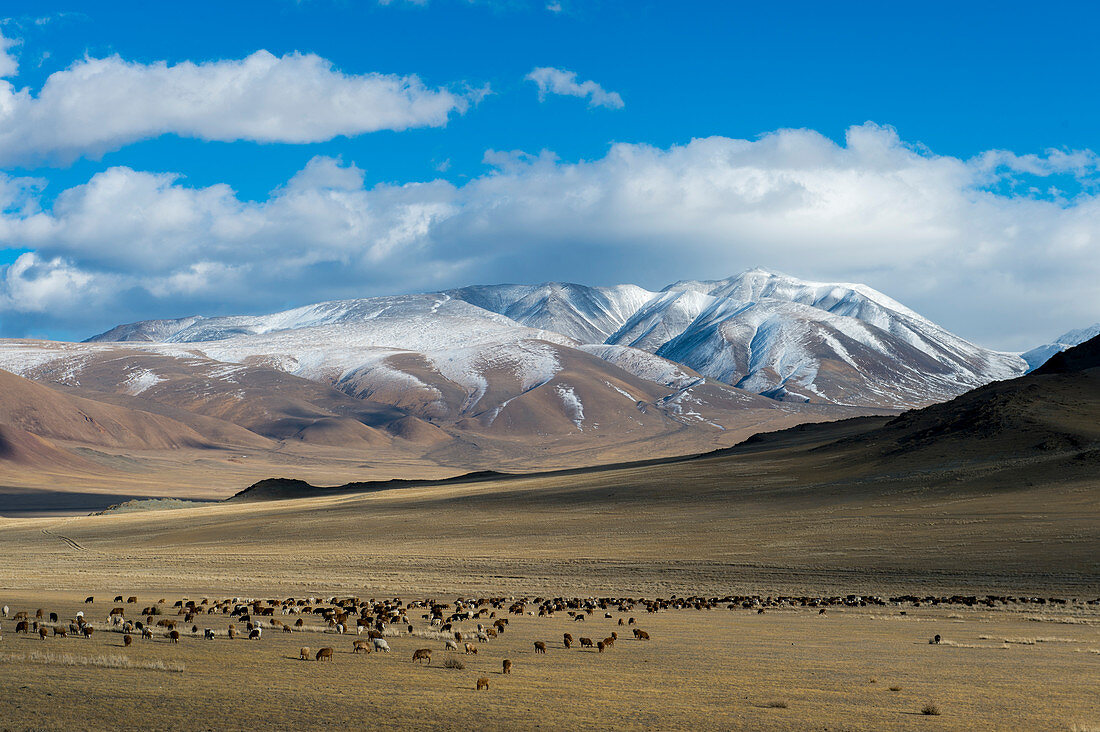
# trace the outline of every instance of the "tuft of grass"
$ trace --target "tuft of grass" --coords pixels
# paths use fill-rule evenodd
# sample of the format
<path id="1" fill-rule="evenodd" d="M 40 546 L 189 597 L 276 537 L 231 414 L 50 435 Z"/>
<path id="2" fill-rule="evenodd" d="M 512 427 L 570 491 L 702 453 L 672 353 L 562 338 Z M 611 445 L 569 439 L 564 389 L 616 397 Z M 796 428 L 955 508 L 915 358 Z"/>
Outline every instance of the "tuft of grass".
<path id="1" fill-rule="evenodd" d="M 58 653 L 33 651 L 28 654 L 7 654 L 0 657 L 0 661 L 9 662 L 28 662 L 59 666 L 89 666 L 102 668 L 125 669 L 141 669 L 174 672 L 181 673 L 185 671 L 185 664 L 178 662 L 165 662 L 161 660 L 140 661 L 136 662 L 124 655 L 79 656 L 67 653 Z"/>
<path id="2" fill-rule="evenodd" d="M 893 692 L 897 692 L 901 690 L 901 687 L 896 685 L 894 686 L 889 687 L 889 690 Z"/>
<path id="3" fill-rule="evenodd" d="M 939 716 L 941 713 L 940 709 L 934 704 L 926 704 L 921 710 L 921 714 L 928 716 Z"/>
<path id="4" fill-rule="evenodd" d="M 787 701 L 783 700 L 775 700 L 767 702 L 766 706 L 769 708 L 785 709 L 789 706 Z"/>
<path id="5" fill-rule="evenodd" d="M 443 665 L 445 668 L 461 670 L 465 669 L 465 664 L 460 660 L 454 657 L 447 657 L 444 661 Z"/>

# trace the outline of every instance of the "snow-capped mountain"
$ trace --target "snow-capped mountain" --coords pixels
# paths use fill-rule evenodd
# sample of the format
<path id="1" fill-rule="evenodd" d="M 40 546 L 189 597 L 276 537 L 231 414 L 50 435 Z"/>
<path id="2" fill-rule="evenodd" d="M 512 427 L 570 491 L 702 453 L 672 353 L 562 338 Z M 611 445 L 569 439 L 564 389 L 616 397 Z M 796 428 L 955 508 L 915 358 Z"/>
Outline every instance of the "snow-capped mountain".
<path id="1" fill-rule="evenodd" d="M 779 400 L 887 408 L 909 408 L 947 399 L 976 386 L 1024 373 L 1026 363 L 1016 355 L 991 351 L 965 341 L 881 293 L 863 285 L 810 282 L 756 268 L 725 280 L 677 282 L 656 293 L 631 285 L 601 288 L 570 284 L 472 286 L 440 293 L 329 302 L 268 315 L 150 321 L 115 328 L 91 341 L 161 342 L 163 350 L 176 343 L 215 361 L 266 363 L 289 373 L 329 383 L 356 395 L 387 393 L 389 400 L 414 399 L 433 417 L 496 414 L 516 396 L 550 382 L 566 360 L 599 357 L 643 380 L 669 385 L 652 375 L 669 373 L 673 361 L 699 375 Z M 490 389 L 488 373 L 508 373 L 513 387 Z M 456 386 L 462 398 L 442 396 Z"/>
<path id="2" fill-rule="evenodd" d="M 1023 353 L 1022 357 L 1025 361 L 1029 372 L 1041 366 L 1055 354 L 1085 342 L 1100 334 L 1100 322 L 1088 327 L 1069 331 L 1056 338 L 1052 343 L 1042 345 Z"/>

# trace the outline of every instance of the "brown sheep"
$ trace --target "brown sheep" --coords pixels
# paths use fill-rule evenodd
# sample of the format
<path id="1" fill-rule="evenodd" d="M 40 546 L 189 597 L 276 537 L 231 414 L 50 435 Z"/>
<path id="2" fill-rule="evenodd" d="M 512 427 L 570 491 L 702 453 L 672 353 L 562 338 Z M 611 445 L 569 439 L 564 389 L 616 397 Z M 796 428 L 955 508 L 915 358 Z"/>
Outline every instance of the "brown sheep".
<path id="1" fill-rule="evenodd" d="M 600 641 L 596 643 L 596 647 L 597 647 L 599 653 L 603 653 L 603 652 L 605 648 L 605 643 L 602 641 Z"/>
<path id="2" fill-rule="evenodd" d="M 608 637 L 604 639 L 603 643 L 605 647 L 610 647 L 614 645 L 616 638 L 614 637 Z"/>
<path id="3" fill-rule="evenodd" d="M 113 602 L 119 603 L 123 602 L 123 595 L 119 595 L 114 598 Z"/>
<path id="4" fill-rule="evenodd" d="M 489 679 L 486 677 L 482 677 L 477 679 L 476 684 L 476 690 L 489 690 Z"/>
<path id="5" fill-rule="evenodd" d="M 41 640 L 47 638 L 50 632 L 47 627 L 43 626 L 38 629 L 38 633 Z"/>
<path id="6" fill-rule="evenodd" d="M 36 610 L 35 617 L 37 619 L 41 619 L 44 617 L 45 613 L 44 609 L 40 608 Z"/>
<path id="7" fill-rule="evenodd" d="M 590 648 L 594 646 L 594 642 L 591 638 L 581 637 L 579 640 L 580 645 L 582 648 L 586 647 Z"/>
<path id="8" fill-rule="evenodd" d="M 363 652 L 368 654 L 372 652 L 372 648 L 370 642 L 366 640 L 357 640 L 353 642 L 353 652 L 357 654 Z"/>
<path id="9" fill-rule="evenodd" d="M 135 604 L 138 602 L 138 598 L 135 596 L 131 596 L 127 598 L 126 602 L 129 604 Z"/>
<path id="10" fill-rule="evenodd" d="M 573 636 L 569 633 L 564 633 L 563 637 L 563 641 L 566 648 L 570 647 L 574 640 Z"/>
<path id="11" fill-rule="evenodd" d="M 93 632 L 93 628 L 88 625 L 84 625 L 81 629 L 83 634 L 85 638 L 90 638 Z"/>
<path id="12" fill-rule="evenodd" d="M 624 620 L 621 618 L 618 619 L 618 624 L 619 626 L 623 626 L 624 624 Z"/>
<path id="13" fill-rule="evenodd" d="M 502 674 L 510 674 L 512 669 L 512 665 L 513 665 L 511 660 L 505 659 L 502 663 L 503 668 L 502 669 Z"/>
<path id="14" fill-rule="evenodd" d="M 474 644 L 468 643 L 464 643 L 465 655 L 477 655 L 478 651 L 478 647 Z"/>
<path id="15" fill-rule="evenodd" d="M 235 638 L 237 634 L 236 628 L 231 624 L 228 629 L 228 637 L 231 639 Z"/>
<path id="16" fill-rule="evenodd" d="M 172 643 L 178 643 L 180 638 L 180 634 L 178 630 L 173 630 L 169 632 L 168 636 Z"/>
<path id="17" fill-rule="evenodd" d="M 429 665 L 430 667 L 432 650 L 428 649 L 417 649 L 412 656 L 412 660 L 415 662 L 421 660 L 427 660 L 427 665 Z"/>
<path id="18" fill-rule="evenodd" d="M 649 634 L 645 631 L 636 628 L 633 632 L 637 640 L 644 640 L 646 641 L 651 640 Z"/>
<path id="19" fill-rule="evenodd" d="M 534 644 L 534 652 L 537 654 L 546 654 L 546 644 L 541 641 L 535 641 Z"/>
<path id="20" fill-rule="evenodd" d="M 326 660 L 332 661 L 334 650 L 332 647 L 326 647 L 318 650 L 315 657 L 317 661 Z"/>
<path id="21" fill-rule="evenodd" d="M 310 660 L 310 647 L 302 647 L 300 650 L 300 660 Z"/>
<path id="22" fill-rule="evenodd" d="M 302 618 L 298 618 L 295 623 L 295 627 L 299 627 L 299 628 L 304 626 L 304 619 Z"/>
<path id="23" fill-rule="evenodd" d="M 54 635 L 60 637 L 67 637 L 67 630 L 62 627 L 54 627 Z"/>
<path id="24" fill-rule="evenodd" d="M 133 642 L 133 638 L 130 634 L 126 634 L 123 639 L 124 646 L 129 647 Z"/>

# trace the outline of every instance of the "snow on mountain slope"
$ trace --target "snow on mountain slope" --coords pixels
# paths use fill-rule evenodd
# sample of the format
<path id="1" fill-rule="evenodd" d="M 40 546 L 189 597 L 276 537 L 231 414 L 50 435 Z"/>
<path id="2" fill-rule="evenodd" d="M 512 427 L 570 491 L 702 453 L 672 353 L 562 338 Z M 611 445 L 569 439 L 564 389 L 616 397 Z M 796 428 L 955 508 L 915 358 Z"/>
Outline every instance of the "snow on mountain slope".
<path id="1" fill-rule="evenodd" d="M 696 290 L 685 289 L 658 293 L 634 312 L 621 327 L 607 338 L 606 344 L 628 346 L 655 353 L 662 345 L 682 333 L 716 298 Z"/>
<path id="2" fill-rule="evenodd" d="M 445 294 L 485 309 L 505 316 L 525 326 L 558 332 L 582 343 L 602 343 L 656 294 L 633 285 L 626 285 L 604 288 L 565 283 L 548 283 L 534 286 L 510 285 L 473 286 L 449 291 Z"/>
<path id="3" fill-rule="evenodd" d="M 1085 342 L 1100 334 L 1100 322 L 1088 327 L 1069 331 L 1056 338 L 1052 343 L 1041 345 L 1020 355 L 1027 364 L 1027 368 L 1029 372 L 1041 366 L 1055 354 Z"/>
<path id="4" fill-rule="evenodd" d="M 566 284 L 472 286 L 441 293 L 328 302 L 268 315 L 153 321 L 122 326 L 92 339 L 159 340 L 219 361 L 259 363 L 303 377 L 336 385 L 347 393 L 381 399 L 429 418 L 453 419 L 482 413 L 551 380 L 561 369 L 561 354 L 580 347 L 637 377 L 672 389 L 682 378 L 671 374 L 667 361 L 645 359 L 643 352 L 655 353 L 708 377 L 775 398 L 902 409 L 949 398 L 972 387 L 1023 373 L 1025 362 L 1016 355 L 989 351 L 961 339 L 890 298 L 864 285 L 815 283 L 756 268 L 724 280 L 677 282 L 657 294 L 632 285 L 600 288 Z"/>

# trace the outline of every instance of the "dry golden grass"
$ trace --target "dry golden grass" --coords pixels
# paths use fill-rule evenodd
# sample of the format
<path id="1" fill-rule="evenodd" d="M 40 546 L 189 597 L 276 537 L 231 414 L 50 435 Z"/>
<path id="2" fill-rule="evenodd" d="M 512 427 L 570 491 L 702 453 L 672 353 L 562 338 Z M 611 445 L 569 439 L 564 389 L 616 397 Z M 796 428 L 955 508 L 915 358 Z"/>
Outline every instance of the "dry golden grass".
<path id="1" fill-rule="evenodd" d="M 13 729 L 269 728 L 387 728 L 582 729 L 928 729 L 920 710 L 931 698 L 942 712 L 935 729 L 1067 729 L 1095 718 L 1095 658 L 1067 642 L 1014 647 L 992 656 L 985 650 L 926 644 L 927 629 L 944 627 L 963 642 L 991 632 L 1005 636 L 1021 633 L 1030 623 L 1017 612 L 969 610 L 950 620 L 942 608 L 909 608 L 905 617 L 895 608 L 834 609 L 826 619 L 811 609 L 774 609 L 761 616 L 750 610 L 631 612 L 653 639 L 642 643 L 625 634 L 606 652 L 562 647 L 562 632 L 603 637 L 618 629 L 619 611 L 607 620 L 598 612 L 581 625 L 562 613 L 552 618 L 512 615 L 505 634 L 480 645 L 479 655 L 461 657 L 462 669 L 412 663 L 412 650 L 429 646 L 442 656 L 444 641 L 403 634 L 388 637 L 392 653 L 352 654 L 353 633 L 342 636 L 320 629 L 290 633 L 266 631 L 261 641 L 230 640 L 223 634 L 231 618 L 221 615 L 199 616 L 197 638 L 187 632 L 176 646 L 160 631 L 122 651 L 122 633 L 106 631 L 101 621 L 111 603 L 84 604 L 78 596 L 26 595 L 2 598 L 13 610 L 43 606 L 69 618 L 80 609 L 101 626 L 92 638 L 36 638 L 6 632 L 0 644 L 0 718 Z M 35 663 L 33 653 L 76 658 L 128 657 L 128 667 Z M 300 647 L 335 647 L 332 663 L 299 660 Z M 1081 625 L 1081 646 L 1100 644 L 1100 625 Z M 182 674 L 153 673 L 149 664 L 181 664 Z M 489 692 L 474 692 L 476 679 L 490 678 Z M 547 642 L 548 654 L 534 654 L 533 640 Z M 514 661 L 511 675 L 500 674 L 503 657 Z M 205 626 L 220 632 L 214 641 L 201 638 Z M 418 613 L 409 613 L 416 629 L 428 629 Z M 166 587 L 152 595 L 178 598 Z M 882 683 L 868 684 L 870 673 Z"/>

